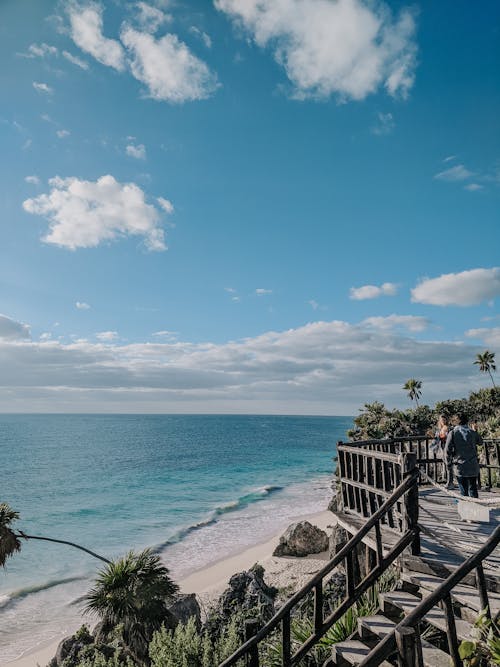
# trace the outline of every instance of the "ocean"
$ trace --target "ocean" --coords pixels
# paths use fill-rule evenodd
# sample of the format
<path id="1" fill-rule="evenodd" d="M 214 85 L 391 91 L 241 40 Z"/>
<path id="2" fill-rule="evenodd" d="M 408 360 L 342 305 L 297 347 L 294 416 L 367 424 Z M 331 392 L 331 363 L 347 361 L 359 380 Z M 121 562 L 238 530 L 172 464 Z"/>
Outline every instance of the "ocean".
<path id="1" fill-rule="evenodd" d="M 0 415 L 0 502 L 7 502 L 22 515 L 16 526 L 28 534 L 41 535 L 76 542 L 109 558 L 150 546 L 159 552 L 176 580 L 273 535 L 297 516 L 325 509 L 329 499 L 337 440 L 344 439 L 353 422 L 351 417 L 319 417 L 204 415 Z M 29 540 L 0 573 L 0 665 L 81 624 L 81 599 L 102 563 L 72 547 Z"/>

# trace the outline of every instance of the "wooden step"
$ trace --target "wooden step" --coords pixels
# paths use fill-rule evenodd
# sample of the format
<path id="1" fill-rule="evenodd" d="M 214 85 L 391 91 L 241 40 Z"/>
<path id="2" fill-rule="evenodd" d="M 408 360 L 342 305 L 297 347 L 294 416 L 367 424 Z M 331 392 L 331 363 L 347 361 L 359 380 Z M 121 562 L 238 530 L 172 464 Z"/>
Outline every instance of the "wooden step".
<path id="1" fill-rule="evenodd" d="M 396 623 L 381 614 L 363 617 L 358 618 L 358 633 L 362 640 L 368 639 L 374 635 L 379 638 L 382 638 L 388 634 L 390 634 L 396 625 Z"/>
<path id="2" fill-rule="evenodd" d="M 367 656 L 371 649 L 364 643 L 358 640 L 348 640 L 335 644 L 332 648 L 332 662 L 339 667 L 343 667 L 345 665 L 357 665 Z M 380 663 L 381 667 L 392 667 L 390 663 L 386 661 Z"/>
<path id="3" fill-rule="evenodd" d="M 364 643 L 355 639 L 350 640 L 336 644 L 332 649 L 332 657 L 333 663 L 339 667 L 346 665 L 357 665 L 367 656 L 371 649 Z M 422 642 L 422 656 L 424 663 L 424 667 L 450 667 L 450 656 L 423 639 Z M 383 637 L 394 629 L 396 624 L 383 616 L 378 615 L 359 619 L 360 622 L 366 621 L 363 628 L 365 632 L 369 628 L 379 632 L 378 638 Z M 390 667 L 390 663 L 386 660 L 380 663 L 381 667 Z"/>
<path id="4" fill-rule="evenodd" d="M 409 593 L 402 591 L 393 591 L 381 594 L 380 597 L 384 605 L 387 603 L 401 610 L 407 616 L 422 600 Z M 426 615 L 423 620 L 443 632 L 446 632 L 446 617 L 444 612 L 438 607 L 433 607 Z M 457 635 L 460 640 L 469 640 L 476 633 L 473 625 L 459 618 L 455 618 Z"/>
<path id="5" fill-rule="evenodd" d="M 377 616 L 366 617 L 358 619 L 358 633 L 365 639 L 365 634 L 370 633 L 381 639 L 391 632 L 397 624 L 382 615 L 375 615 Z M 450 667 L 450 656 L 442 650 L 438 649 L 428 642 L 422 639 L 422 656 L 425 667 Z"/>
<path id="6" fill-rule="evenodd" d="M 482 611 L 482 607 L 477 589 L 463 584 L 459 584 L 452 589 L 451 594 L 452 598 L 462 605 L 468 607 L 476 612 Z M 418 586 L 422 589 L 433 591 L 443 583 L 443 579 L 432 575 L 426 575 L 410 572 L 406 572 L 401 575 L 402 580 Z M 490 610 L 493 616 L 497 616 L 500 611 L 500 594 L 491 592 L 487 592 L 490 604 Z"/>

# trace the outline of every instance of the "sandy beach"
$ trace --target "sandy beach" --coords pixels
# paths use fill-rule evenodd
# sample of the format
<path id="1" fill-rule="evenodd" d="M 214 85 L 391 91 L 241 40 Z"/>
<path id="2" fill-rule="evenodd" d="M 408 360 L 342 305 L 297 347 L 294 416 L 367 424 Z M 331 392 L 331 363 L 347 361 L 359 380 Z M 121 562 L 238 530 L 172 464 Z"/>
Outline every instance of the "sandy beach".
<path id="1" fill-rule="evenodd" d="M 197 593 L 202 608 L 207 605 L 223 591 L 232 575 L 248 569 L 257 562 L 265 568 L 265 578 L 266 582 L 279 588 L 290 587 L 298 589 L 316 572 L 324 565 L 328 557 L 326 553 L 301 558 L 283 557 L 278 558 L 271 555 L 279 540 L 282 531 L 265 542 L 252 546 L 237 554 L 218 561 L 199 571 L 193 573 L 178 583 L 183 593 Z M 44 667 L 55 654 L 59 643 L 63 636 L 54 640 L 19 658 L 6 664 L 16 667 Z M 315 514 L 297 517 L 297 520 L 306 520 L 324 530 L 335 522 L 334 515 L 326 510 Z"/>

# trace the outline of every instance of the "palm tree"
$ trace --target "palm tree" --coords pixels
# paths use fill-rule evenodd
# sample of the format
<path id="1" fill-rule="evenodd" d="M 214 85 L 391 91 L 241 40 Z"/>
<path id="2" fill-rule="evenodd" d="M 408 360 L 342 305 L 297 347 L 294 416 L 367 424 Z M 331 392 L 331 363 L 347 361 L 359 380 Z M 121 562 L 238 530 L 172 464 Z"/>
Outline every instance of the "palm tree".
<path id="1" fill-rule="evenodd" d="M 491 371 L 496 371 L 495 358 L 495 353 L 486 350 L 483 354 L 479 353 L 476 355 L 476 359 L 473 363 L 479 366 L 479 370 L 482 372 L 489 373 L 491 380 L 495 389 L 496 387 Z"/>
<path id="2" fill-rule="evenodd" d="M 171 620 L 168 604 L 179 589 L 169 576 L 169 571 L 161 562 L 159 556 L 147 549 L 138 554 L 130 552 L 122 558 L 110 563 L 99 572 L 94 588 L 85 596 L 86 601 L 85 612 L 98 615 L 103 623 L 103 633 L 120 625 L 123 642 L 137 661 L 144 662 L 147 658 L 148 646 L 154 632 L 160 629 L 162 624 Z"/>
<path id="3" fill-rule="evenodd" d="M 402 388 L 408 392 L 408 396 L 411 401 L 415 401 L 418 408 L 418 400 L 421 396 L 422 392 L 421 391 L 422 385 L 422 381 L 412 378 L 408 380 Z"/>
<path id="4" fill-rule="evenodd" d="M 0 567 L 5 566 L 6 560 L 17 552 L 21 551 L 21 543 L 17 534 L 12 530 L 11 525 L 13 522 L 19 518 L 19 514 L 15 511 L 6 503 L 0 503 Z"/>
<path id="5" fill-rule="evenodd" d="M 29 535 L 20 530 L 16 532 L 11 526 L 13 522 L 19 519 L 19 513 L 15 511 L 6 503 L 0 503 L 0 567 L 4 566 L 8 557 L 21 550 L 21 539 L 30 540 L 39 540 L 68 545 L 83 551 L 107 563 L 111 562 L 106 558 L 78 544 L 64 540 L 42 536 Z"/>

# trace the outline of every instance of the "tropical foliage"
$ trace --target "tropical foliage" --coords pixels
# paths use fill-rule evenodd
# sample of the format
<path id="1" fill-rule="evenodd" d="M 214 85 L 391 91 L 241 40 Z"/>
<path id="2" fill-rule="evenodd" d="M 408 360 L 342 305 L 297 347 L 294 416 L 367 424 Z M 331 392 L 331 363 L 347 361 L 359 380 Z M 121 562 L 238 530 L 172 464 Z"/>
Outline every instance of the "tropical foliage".
<path id="1" fill-rule="evenodd" d="M 102 622 L 103 632 L 113 629 L 117 630 L 121 636 L 123 644 L 140 664 L 147 659 L 149 643 L 155 631 L 159 630 L 163 623 L 168 623 L 172 621 L 168 607 L 178 589 L 177 585 L 171 580 L 168 569 L 163 565 L 159 557 L 148 549 L 137 554 L 131 551 L 124 557 L 110 563 L 98 573 L 95 585 L 86 597 L 85 611 L 96 614 Z"/>
<path id="2" fill-rule="evenodd" d="M 475 422 L 478 430 L 485 438 L 500 437 L 500 387 L 472 392 L 468 398 L 446 400 L 439 402 L 433 407 L 422 405 L 408 410 L 388 409 L 383 403 L 377 402 L 365 404 L 358 415 L 354 420 L 355 427 L 348 432 L 349 437 L 354 440 L 402 437 L 412 434 L 433 435 L 439 416 L 443 415 L 449 419 L 455 414 L 464 413 L 471 422 Z"/>
<path id="3" fill-rule="evenodd" d="M 0 565 L 1 567 L 5 566 L 6 560 L 13 555 L 21 550 L 21 543 L 18 534 L 16 534 L 12 528 L 12 524 L 19 518 L 19 513 L 15 511 L 6 503 L 0 503 Z"/>
<path id="4" fill-rule="evenodd" d="M 476 637 L 470 639 L 462 642 L 459 647 L 459 653 L 465 667 L 491 667 L 495 665 L 500 665 L 500 629 L 497 623 L 489 619 L 484 610 L 480 615 L 475 624 L 477 631 Z"/>
<path id="5" fill-rule="evenodd" d="M 421 391 L 422 386 L 422 382 L 414 378 L 409 378 L 411 379 L 407 380 L 403 387 L 404 390 L 407 391 L 410 401 L 415 401 L 417 408 L 418 406 L 418 400 L 421 396 L 422 392 Z"/>
<path id="6" fill-rule="evenodd" d="M 211 667 L 217 665 L 232 654 L 242 644 L 242 637 L 240 633 L 241 619 L 236 615 L 225 628 L 222 628 L 218 636 L 213 638 L 208 631 L 198 632 L 194 619 L 190 619 L 187 624 L 179 624 L 174 631 L 168 630 L 164 627 L 154 634 L 149 649 L 152 667 Z"/>
<path id="7" fill-rule="evenodd" d="M 496 371 L 495 358 L 495 353 L 485 349 L 484 353 L 479 353 L 476 355 L 476 359 L 473 363 L 478 366 L 480 371 L 489 374 L 494 387 L 496 387 L 495 383 L 493 378 L 492 371 Z"/>

